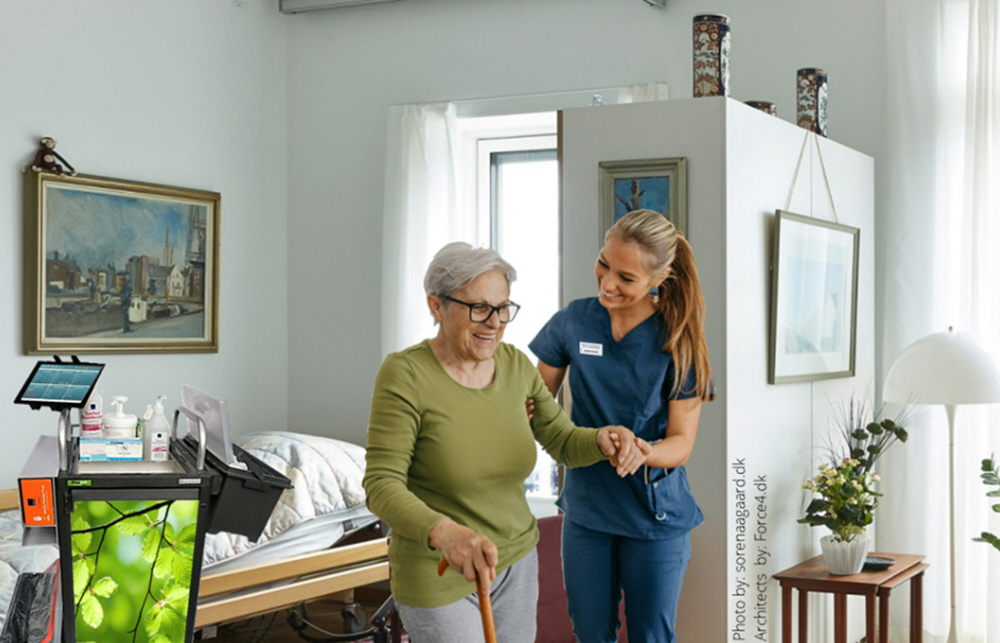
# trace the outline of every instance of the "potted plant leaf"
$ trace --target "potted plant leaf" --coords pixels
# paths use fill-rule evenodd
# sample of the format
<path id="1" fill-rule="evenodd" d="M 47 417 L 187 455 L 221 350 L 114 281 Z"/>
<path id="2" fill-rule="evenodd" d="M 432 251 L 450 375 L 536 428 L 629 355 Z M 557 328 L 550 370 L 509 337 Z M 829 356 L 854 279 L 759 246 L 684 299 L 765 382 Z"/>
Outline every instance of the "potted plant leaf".
<path id="1" fill-rule="evenodd" d="M 803 487 L 814 495 L 798 523 L 827 527 L 832 533 L 821 538 L 821 545 L 830 573 L 837 575 L 855 574 L 861 571 L 870 546 L 866 533 L 867 526 L 871 524 L 881 494 L 874 489 L 880 479 L 873 467 L 895 442 L 906 442 L 908 435 L 904 427 L 906 408 L 894 419 L 882 418 L 882 409 L 875 413 L 867 397 L 853 398 L 838 406 L 837 425 L 842 444 L 829 448 L 829 457 L 818 466 L 818 474 L 803 483 Z"/>
<path id="2" fill-rule="evenodd" d="M 992 455 L 991 458 L 983 460 L 981 464 L 981 477 L 985 485 L 990 486 L 995 486 L 998 488 L 987 492 L 987 497 L 994 498 L 1000 498 L 1000 469 L 996 464 Z M 985 542 L 990 544 L 1000 552 L 1000 537 L 988 532 L 982 532 L 981 536 L 973 540 L 977 542 Z M 1000 504 L 993 504 L 991 509 L 995 512 L 1000 513 Z"/>

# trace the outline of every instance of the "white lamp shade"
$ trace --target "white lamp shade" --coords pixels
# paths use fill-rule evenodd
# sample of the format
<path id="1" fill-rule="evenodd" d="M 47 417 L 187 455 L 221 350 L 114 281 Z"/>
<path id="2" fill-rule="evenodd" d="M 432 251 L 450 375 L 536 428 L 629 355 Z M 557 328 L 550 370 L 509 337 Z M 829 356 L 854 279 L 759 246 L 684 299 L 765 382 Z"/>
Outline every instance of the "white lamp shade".
<path id="1" fill-rule="evenodd" d="M 929 335 L 908 346 L 891 366 L 883 384 L 883 399 L 887 402 L 899 403 L 956 405 L 996 403 L 1000 402 L 1000 374 L 990 354 L 969 334 L 948 331 Z"/>

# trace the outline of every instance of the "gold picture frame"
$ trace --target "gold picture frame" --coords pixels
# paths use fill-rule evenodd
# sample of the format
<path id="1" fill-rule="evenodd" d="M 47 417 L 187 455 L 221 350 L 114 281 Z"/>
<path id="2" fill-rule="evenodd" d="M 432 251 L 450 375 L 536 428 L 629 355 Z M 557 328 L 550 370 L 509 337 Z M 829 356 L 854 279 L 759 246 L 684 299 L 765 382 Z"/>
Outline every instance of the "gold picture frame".
<path id="1" fill-rule="evenodd" d="M 87 175 L 70 176 L 29 170 L 25 174 L 24 297 L 24 349 L 27 354 L 83 353 L 218 352 L 219 246 L 220 193 Z"/>

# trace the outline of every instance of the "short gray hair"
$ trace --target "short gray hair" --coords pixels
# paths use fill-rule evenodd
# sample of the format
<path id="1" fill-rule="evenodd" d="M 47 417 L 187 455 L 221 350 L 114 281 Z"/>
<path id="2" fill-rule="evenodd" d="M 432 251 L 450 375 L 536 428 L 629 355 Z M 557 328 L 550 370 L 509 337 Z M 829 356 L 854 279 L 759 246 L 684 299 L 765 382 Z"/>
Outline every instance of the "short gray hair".
<path id="1" fill-rule="evenodd" d="M 424 282 L 425 294 L 440 297 L 448 297 L 482 275 L 495 270 L 500 271 L 506 279 L 508 287 L 516 280 L 516 270 L 494 250 L 487 248 L 475 248 L 466 242 L 453 242 L 446 245 L 438 251 L 430 263 L 425 274 Z"/>

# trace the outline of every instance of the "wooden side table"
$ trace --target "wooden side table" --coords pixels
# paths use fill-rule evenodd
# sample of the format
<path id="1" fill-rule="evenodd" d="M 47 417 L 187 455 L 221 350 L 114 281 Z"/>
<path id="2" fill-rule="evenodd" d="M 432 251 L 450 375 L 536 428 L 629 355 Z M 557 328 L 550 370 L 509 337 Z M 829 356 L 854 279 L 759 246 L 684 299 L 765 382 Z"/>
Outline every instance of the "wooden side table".
<path id="1" fill-rule="evenodd" d="M 799 618 L 798 643 L 807 643 L 808 629 L 808 592 L 832 593 L 834 597 L 834 643 L 847 643 L 847 595 L 865 595 L 866 603 L 866 640 L 870 643 L 888 643 L 889 601 L 891 591 L 907 581 L 911 581 L 910 613 L 910 643 L 922 643 L 922 584 L 924 571 L 929 567 L 923 561 L 925 556 L 904 554 L 871 554 L 897 560 L 889 569 L 879 572 L 864 572 L 848 576 L 831 575 L 821 555 L 774 575 L 780 584 L 782 593 L 782 643 L 792 643 L 792 590 L 797 588 Z"/>

